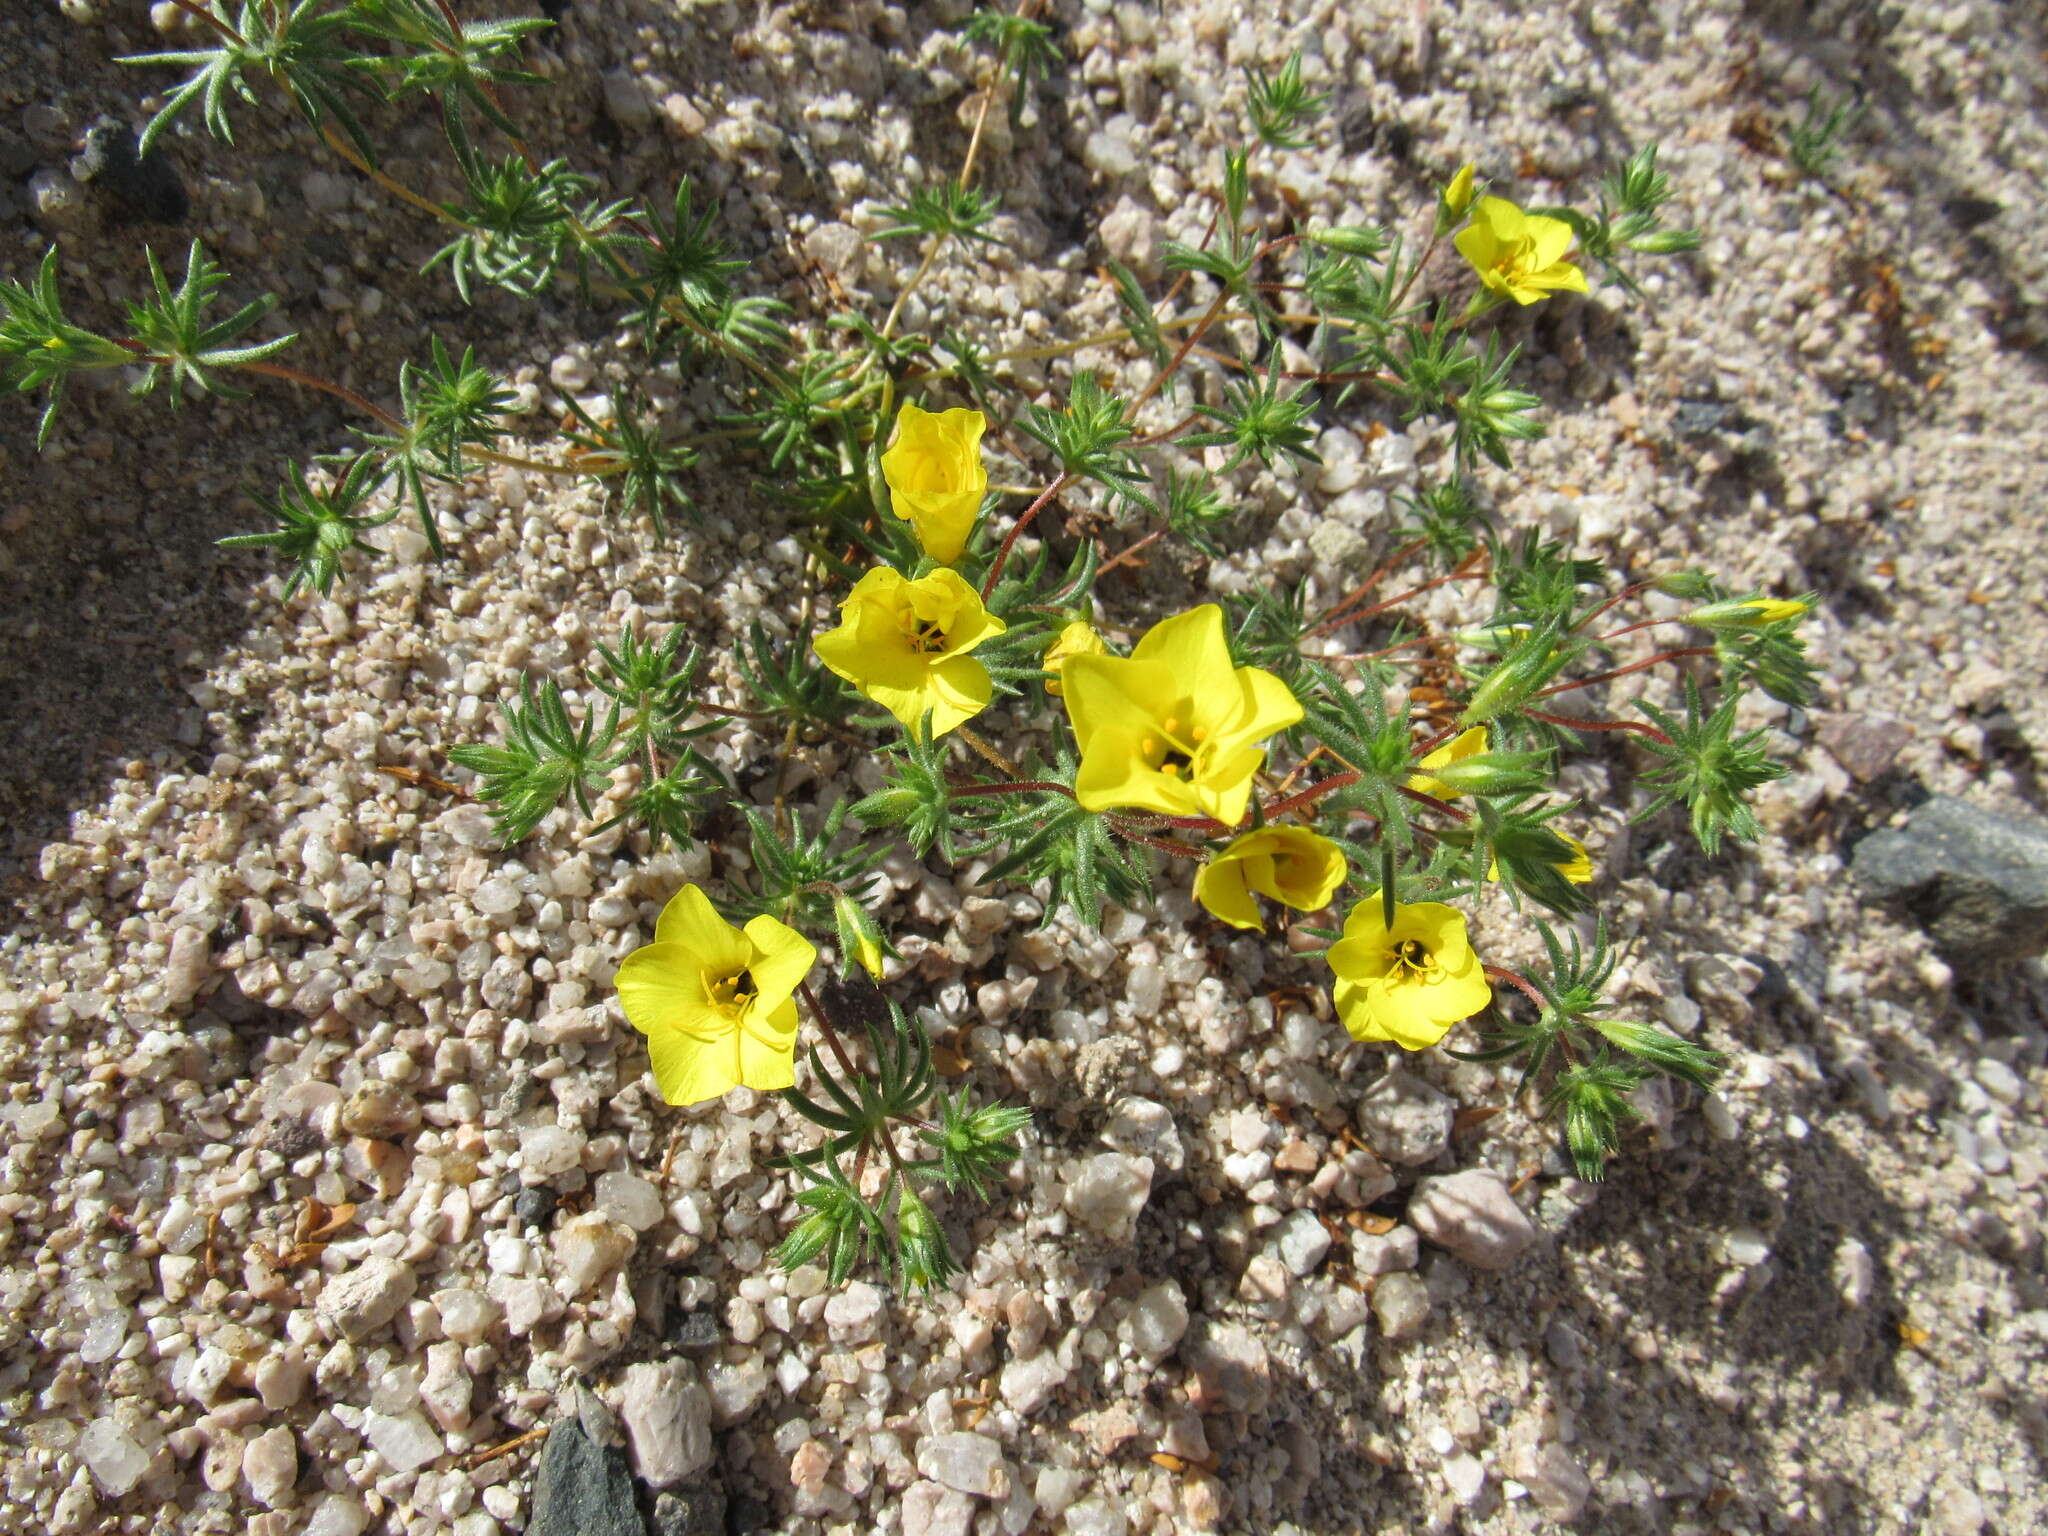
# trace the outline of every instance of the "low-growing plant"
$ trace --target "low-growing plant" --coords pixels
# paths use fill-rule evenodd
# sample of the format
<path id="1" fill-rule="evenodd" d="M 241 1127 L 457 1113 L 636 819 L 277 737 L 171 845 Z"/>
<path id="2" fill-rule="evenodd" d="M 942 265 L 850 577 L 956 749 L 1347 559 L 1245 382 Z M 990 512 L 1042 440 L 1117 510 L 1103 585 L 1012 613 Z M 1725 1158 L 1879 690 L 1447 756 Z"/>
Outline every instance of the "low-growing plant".
<path id="1" fill-rule="evenodd" d="M 145 137 L 196 125 L 225 142 L 235 113 L 280 97 L 343 159 L 452 237 L 431 260 L 465 301 L 487 285 L 533 300 L 570 284 L 638 332 L 644 367 L 677 360 L 723 389 L 716 419 L 689 424 L 641 410 L 625 387 L 601 420 L 578 404 L 553 449 L 508 452 L 510 387 L 436 336 L 398 376 L 393 407 L 276 360 L 296 338 L 252 339 L 266 300 L 215 316 L 224 274 L 195 242 L 175 283 L 151 255 L 151 294 L 104 334 L 66 317 L 54 249 L 31 284 L 0 284 L 0 354 L 15 389 L 43 393 L 46 441 L 73 376 L 120 368 L 168 401 L 267 378 L 328 392 L 362 415 L 359 448 L 339 461 L 288 465 L 266 528 L 225 542 L 272 547 L 289 563 L 283 595 L 328 590 L 370 553 L 362 534 L 410 509 L 439 550 L 430 482 L 454 483 L 489 463 L 594 483 L 660 539 L 700 516 L 688 485 L 708 442 L 786 504 L 808 550 L 791 637 L 751 626 L 734 660 L 752 695 L 745 708 L 705 697 L 699 636 L 625 631 L 583 677 L 528 677 L 497 741 L 454 748 L 508 844 L 530 837 L 566 806 L 593 828 L 687 845 L 708 812 L 734 810 L 749 836 L 748 873 L 710 890 L 685 885 L 617 976 L 620 999 L 670 1103 L 700 1102 L 739 1086 L 780 1093 L 823 1139 L 786 1159 L 800 1216 L 780 1250 L 785 1265 L 821 1260 L 838 1281 L 872 1256 L 909 1284 L 939 1284 L 958 1267 L 927 1194 L 985 1199 L 1002 1181 L 1030 1117 L 942 1087 L 911 983 L 877 992 L 894 975 L 876 865 L 895 842 L 992 887 L 1023 886 L 1084 927 L 1187 868 L 1196 900 L 1219 924 L 1262 933 L 1276 920 L 1321 949 L 1335 1014 L 1354 1039 L 1421 1051 L 1468 1023 L 1472 1059 L 1516 1066 L 1585 1178 L 1599 1178 L 1646 1078 L 1711 1085 L 1719 1059 L 1679 1036 L 1614 1014 L 1601 884 L 1559 771 L 1590 739 L 1628 738 L 1644 752 L 1645 818 L 1681 807 L 1702 849 L 1759 835 L 1748 796 L 1784 771 L 1736 721 L 1747 691 L 1801 705 L 1814 689 L 1798 630 L 1814 599 L 1729 592 L 1692 570 L 1617 571 L 1494 521 L 1478 479 L 1546 430 L 1519 346 L 1493 318 L 1603 283 L 1633 295 L 1638 265 L 1692 249 L 1697 237 L 1662 220 L 1671 191 L 1648 146 L 1613 171 L 1588 207 L 1523 208 L 1460 168 L 1419 212 L 1419 228 L 1304 224 L 1265 183 L 1269 157 L 1317 146 L 1327 102 L 1298 57 L 1245 77 L 1249 137 L 1224 155 L 1205 240 L 1167 243 L 1163 294 L 1110 267 L 1121 327 L 1006 354 L 942 314 L 904 325 L 930 273 L 997 240 L 999 199 L 975 178 L 993 111 L 1019 116 L 1049 79 L 1057 40 L 1034 0 L 969 20 L 959 46 L 980 51 L 975 124 L 958 172 L 878 210 L 872 239 L 916 242 L 894 299 L 808 319 L 740 287 L 744 272 L 686 179 L 661 203 L 603 202 L 594 179 L 530 147 L 506 98 L 534 20 L 463 23 L 435 0 L 180 0 L 207 46 L 132 61 L 187 69 Z M 1443 427 L 1449 460 L 1375 535 L 1372 570 L 1331 603 L 1278 583 L 1142 623 L 1104 575 L 1154 559 L 1225 556 L 1250 525 L 1224 476 L 1314 464 L 1324 429 L 1367 412 Z M 464 197 L 434 202 L 380 166 L 372 108 L 417 93 L 436 99 Z M 786 804 L 780 776 L 800 740 L 831 734 L 875 755 L 880 787 L 811 807 Z M 740 720 L 772 753 L 773 809 L 740 792 L 699 743 Z M 1486 902 L 1532 928 L 1547 962 L 1522 973 L 1474 950 L 1464 911 Z M 1112 347 L 1151 368 L 1133 395 L 1077 364 L 1060 384 L 1026 387 L 1016 366 Z M 1654 670 L 1668 694 L 1610 714 L 1598 704 L 1609 684 Z M 1466 628 L 1432 628 L 1420 600 L 1447 589 L 1465 600 Z M 1623 637 L 1660 630 L 1674 639 L 1625 661 Z M 1808 132 L 1816 161 L 1844 126 L 1836 112 Z M 824 945 L 844 980 L 813 980 Z"/>

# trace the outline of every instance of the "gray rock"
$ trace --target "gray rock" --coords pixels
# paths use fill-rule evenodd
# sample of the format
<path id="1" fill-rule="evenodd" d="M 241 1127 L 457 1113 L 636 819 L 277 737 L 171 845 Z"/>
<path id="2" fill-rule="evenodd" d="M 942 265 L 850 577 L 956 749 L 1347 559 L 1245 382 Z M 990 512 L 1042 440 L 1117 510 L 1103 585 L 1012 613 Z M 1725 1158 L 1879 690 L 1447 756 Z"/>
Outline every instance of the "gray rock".
<path id="1" fill-rule="evenodd" d="M 1890 768 L 1911 735 L 1910 731 L 1897 720 L 1881 716 L 1831 712 L 1820 720 L 1817 729 L 1818 738 L 1839 764 L 1860 782 L 1869 782 L 1881 776 Z"/>
<path id="2" fill-rule="evenodd" d="M 1127 1155 L 1151 1157 L 1158 1169 L 1179 1173 L 1185 1165 L 1185 1150 L 1171 1111 L 1163 1104 L 1139 1096 L 1125 1096 L 1114 1103 L 1102 1133 L 1103 1143 Z"/>
<path id="3" fill-rule="evenodd" d="M 1380 1277 L 1372 1289 L 1371 1303 L 1382 1332 L 1389 1340 L 1403 1340 L 1414 1336 L 1421 1331 L 1430 1311 L 1430 1297 L 1426 1286 L 1419 1276 L 1410 1271 L 1397 1271 Z"/>
<path id="4" fill-rule="evenodd" d="M 725 1536 L 727 1499 L 723 1488 L 713 1485 L 701 1485 L 658 1494 L 653 1508 L 652 1536 Z"/>
<path id="5" fill-rule="evenodd" d="M 374 1256 L 363 1261 L 357 1268 L 326 1280 L 315 1305 L 316 1314 L 337 1336 L 357 1342 L 390 1322 L 404 1304 L 412 1298 L 418 1284 L 412 1267 L 389 1257 Z"/>
<path id="6" fill-rule="evenodd" d="M 1506 1268 L 1535 1241 L 1536 1229 L 1514 1200 L 1505 1181 L 1493 1172 L 1474 1169 L 1451 1175 L 1424 1179 L 1418 1184 L 1407 1209 L 1407 1218 L 1423 1237 L 1477 1268 L 1497 1270 Z"/>
<path id="7" fill-rule="evenodd" d="M 1353 1268 L 1363 1275 L 1382 1276 L 1398 1271 L 1414 1269 L 1419 1261 L 1419 1238 L 1413 1226 L 1401 1225 L 1381 1235 L 1355 1230 L 1349 1238 Z"/>
<path id="8" fill-rule="evenodd" d="M 636 1503 L 632 1477 L 623 1450 L 593 1442 L 573 1416 L 556 1421 L 544 1445 L 535 1475 L 531 1512 L 526 1529 L 529 1536 L 648 1536 L 646 1524 Z"/>
<path id="9" fill-rule="evenodd" d="M 1258 1412 L 1268 1406 L 1273 1392 L 1269 1357 L 1264 1344 L 1245 1327 L 1235 1324 L 1218 1324 L 1205 1317 L 1197 1319 L 1182 1347 L 1182 1356 L 1200 1389 L 1198 1405 L 1204 1411 Z"/>
<path id="10" fill-rule="evenodd" d="M 1107 1241 L 1119 1243 L 1131 1241 L 1138 1216 L 1148 1200 L 1154 1167 L 1152 1158 L 1106 1153 L 1080 1160 L 1069 1169 L 1069 1181 L 1064 1193 L 1064 1207 L 1079 1223 Z"/>
<path id="11" fill-rule="evenodd" d="M 920 1480 L 912 1485 L 903 1496 L 903 1536 L 971 1536 L 977 1505 L 968 1495 L 928 1480 Z"/>
<path id="12" fill-rule="evenodd" d="M 1432 1162 L 1448 1145 L 1456 1108 L 1452 1100 L 1397 1064 L 1361 1096 L 1356 1113 L 1359 1129 L 1375 1153 L 1386 1162 L 1410 1166 Z"/>
<path id="13" fill-rule="evenodd" d="M 1549 1442 L 1523 1453 L 1513 1464 L 1514 1475 L 1528 1488 L 1532 1502 L 1548 1519 L 1561 1523 L 1573 1523 L 1581 1517 L 1591 1493 L 1590 1479 L 1568 1450 L 1558 1442 Z"/>
<path id="14" fill-rule="evenodd" d="M 1917 809 L 1903 827 L 1873 833 L 1856 846 L 1852 864 L 1859 883 L 1875 900 L 1900 901 L 1950 955 L 1982 961 L 2015 960 L 2042 953 L 2048 946 L 2048 822 L 2000 815 L 1953 798 L 1936 796 Z"/>
<path id="15" fill-rule="evenodd" d="M 353 1135 L 379 1139 L 391 1139 L 405 1135 L 418 1128 L 421 1118 L 420 1108 L 411 1095 L 394 1084 L 372 1079 L 358 1087 L 345 1102 L 340 1118 L 342 1127 Z"/>
<path id="16" fill-rule="evenodd" d="M 637 129 L 643 127 L 653 119 L 654 105 L 640 79 L 624 69 L 607 72 L 602 79 L 603 106 L 607 116 L 621 128 Z"/>
<path id="17" fill-rule="evenodd" d="M 999 1500 L 1007 1497 L 1011 1480 L 1003 1461 L 1001 1444 L 987 1436 L 965 1431 L 925 1437 L 918 1445 L 916 1461 L 919 1474 L 945 1487 L 980 1497 Z"/>
<path id="18" fill-rule="evenodd" d="M 1270 1251 L 1290 1273 L 1298 1277 L 1306 1276 L 1317 1268 L 1333 1243 L 1328 1231 L 1312 1211 L 1298 1210 L 1291 1213 L 1275 1226 L 1269 1244 Z"/>
<path id="19" fill-rule="evenodd" d="M 623 1376 L 620 1415 L 627 1435 L 636 1472 L 651 1488 L 662 1489 L 677 1485 L 710 1466 L 714 1453 L 711 1431 L 711 1403 L 694 1366 L 679 1358 L 658 1363 L 641 1362 L 628 1367 Z"/>

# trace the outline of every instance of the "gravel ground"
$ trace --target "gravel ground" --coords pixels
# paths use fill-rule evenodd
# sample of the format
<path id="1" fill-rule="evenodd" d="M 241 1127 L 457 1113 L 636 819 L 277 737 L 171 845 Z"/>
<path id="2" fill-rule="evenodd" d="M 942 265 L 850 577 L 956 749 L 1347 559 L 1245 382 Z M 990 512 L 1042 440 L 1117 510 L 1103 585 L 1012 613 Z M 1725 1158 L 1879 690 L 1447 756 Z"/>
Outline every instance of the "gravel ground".
<path id="1" fill-rule="evenodd" d="M 1581 197 L 1621 149 L 1654 137 L 1705 250 L 1654 270 L 1644 303 L 1558 301 L 1515 325 L 1554 432 L 1488 487 L 1502 513 L 1632 569 L 1696 562 L 1741 583 L 1820 592 L 1821 707 L 1757 712 L 1796 770 L 1766 797 L 1767 840 L 1705 860 L 1668 820 L 1627 827 L 1635 765 L 1620 747 L 1573 769 L 1638 1007 L 1734 1057 L 1717 1097 L 1658 1096 L 1607 1185 L 1580 1184 L 1487 1068 L 1346 1047 L 1309 966 L 1219 934 L 1175 879 L 1097 936 L 1035 927 L 1036 899 L 891 862 L 904 998 L 938 1009 L 984 1091 L 1036 1105 L 1039 1127 L 996 1209 L 953 1217 L 969 1274 L 929 1300 L 771 1271 L 784 1191 L 760 1161 L 803 1136 L 777 1103 L 743 1091 L 694 1112 L 662 1107 L 607 982 L 673 890 L 740 857 L 726 842 L 661 857 L 555 819 L 515 851 L 493 847 L 482 811 L 376 769 L 445 770 L 445 746 L 486 736 L 521 671 L 562 669 L 624 623 L 684 623 L 716 654 L 754 617 L 786 633 L 797 546 L 739 476 L 702 476 L 707 523 L 664 548 L 586 491 L 503 470 L 449 495 L 450 560 L 398 523 L 331 599 L 278 604 L 274 573 L 209 548 L 293 448 L 339 446 L 343 419 L 289 393 L 182 413 L 90 393 L 39 459 L 25 405 L 0 412 L 0 766 L 10 930 L 0 942 L 0 1525 L 10 1530 L 494 1534 L 528 1528 L 533 1451 L 466 1460 L 593 1394 L 617 1414 L 649 1483 L 726 1489 L 733 1529 L 850 1533 L 1527 1530 L 1560 1520 L 1610 1532 L 2017 1532 L 2048 1527 L 2043 1093 L 2048 991 L 2039 963 L 1960 973 L 1844 879 L 1847 850 L 1930 791 L 2036 812 L 2048 627 L 2042 509 L 2047 36 L 2023 6 L 1748 5 L 1280 4 L 1259 18 L 1194 0 L 1165 7 L 1058 4 L 1068 65 L 1015 141 L 999 125 L 986 162 L 1009 239 L 913 299 L 1014 346 L 1111 319 L 1104 255 L 1155 273 L 1160 240 L 1199 236 L 1243 65 L 1302 47 L 1339 106 L 1329 150 L 1284 157 L 1264 185 L 1331 221 L 1409 215 L 1466 158 L 1528 202 Z M 164 81 L 106 61 L 161 44 L 140 1 L 68 0 L 0 19 L 0 273 L 20 279 L 59 232 L 76 313 L 103 318 L 157 248 L 200 235 L 308 335 L 302 359 L 379 396 L 427 329 L 468 340 L 519 382 L 539 452 L 561 392 L 598 392 L 622 353 L 599 313 L 486 299 L 472 313 L 415 268 L 439 236 L 361 185 L 308 137 L 250 116 L 240 153 L 173 139 L 187 207 L 67 170 L 87 127 Z M 814 306 L 836 285 L 888 295 L 900 271 L 855 236 L 905 183 L 958 163 L 965 67 L 941 30 L 960 8 L 574 0 L 544 50 L 534 132 L 630 194 L 700 178 L 767 287 Z M 1212 567 L 1155 567 L 1118 599 L 1132 614 L 1279 574 L 1333 589 L 1398 490 L 1445 450 L 1361 404 L 1324 438 L 1324 472 L 1241 477 L 1244 550 Z M 1815 85 L 1869 93 L 1830 193 L 1758 148 Z M 794 788 L 827 801 L 873 772 L 832 741 L 805 746 Z M 435 186 L 432 121 L 397 130 L 393 173 Z M 308 1199 L 355 1209 L 316 1252 L 292 1243 Z M 716 749 L 751 784 L 774 746 L 737 728 Z M 1474 923 L 1491 955 L 1531 947 L 1501 910 Z"/>

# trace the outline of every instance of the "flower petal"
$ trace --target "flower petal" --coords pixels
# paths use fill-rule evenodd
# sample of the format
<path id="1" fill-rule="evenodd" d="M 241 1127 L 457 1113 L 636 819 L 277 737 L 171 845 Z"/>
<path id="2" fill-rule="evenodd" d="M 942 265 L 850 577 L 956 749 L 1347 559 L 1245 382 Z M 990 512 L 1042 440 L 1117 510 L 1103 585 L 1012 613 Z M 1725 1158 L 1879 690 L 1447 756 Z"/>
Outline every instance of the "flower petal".
<path id="1" fill-rule="evenodd" d="M 1224 922 L 1241 929 L 1258 930 L 1265 926 L 1246 880 L 1243 863 L 1227 849 L 1197 870 L 1192 891 L 1197 901 L 1213 915 Z"/>
<path id="2" fill-rule="evenodd" d="M 728 950 L 744 956 L 744 949 L 737 930 L 720 916 L 706 894 L 696 884 L 688 884 L 676 893 L 664 907 L 658 919 L 654 939 L 655 945 L 679 945 L 706 956 L 719 955 Z"/>
<path id="3" fill-rule="evenodd" d="M 744 937 L 752 951 L 748 968 L 753 978 L 760 1008 L 776 1008 L 789 999 L 814 965 L 817 955 L 816 947 L 799 932 L 771 916 L 762 913 L 749 920 L 744 929 Z"/>
<path id="4" fill-rule="evenodd" d="M 700 1038 L 714 1037 L 725 1022 L 706 994 L 702 978 L 705 967 L 695 951 L 678 944 L 656 944 L 642 947 L 626 957 L 614 978 L 623 1011 L 634 1028 L 650 1037 L 683 1031 Z"/>
<path id="5" fill-rule="evenodd" d="M 739 1048 L 731 1039 L 710 1043 L 664 1029 L 649 1036 L 649 1061 L 663 1099 L 671 1105 L 685 1106 L 717 1098 L 738 1084 Z"/>
<path id="6" fill-rule="evenodd" d="M 797 1009 L 793 1001 L 786 1001 L 778 1008 L 761 1015 L 751 1011 L 747 1023 L 739 1032 L 738 1056 L 738 1080 L 742 1085 L 764 1092 L 790 1087 L 794 1084 L 793 1055 L 798 1025 Z"/>
<path id="7" fill-rule="evenodd" d="M 1536 215 L 1524 215 L 1524 228 L 1532 244 L 1527 265 L 1534 272 L 1558 265 L 1572 245 L 1576 236 L 1571 225 L 1562 220 Z"/>
<path id="8" fill-rule="evenodd" d="M 1254 667 L 1236 669 L 1246 697 L 1245 711 L 1236 728 L 1236 733 L 1248 740 L 1257 741 L 1299 723 L 1304 718 L 1304 711 L 1300 701 L 1284 681 L 1273 673 Z"/>
<path id="9" fill-rule="evenodd" d="M 1178 696 L 1200 698 L 1206 693 L 1221 693 L 1231 689 L 1232 664 L 1220 605 L 1203 604 L 1157 623 L 1132 647 L 1132 661 L 1164 663 L 1178 686 Z"/>
<path id="10" fill-rule="evenodd" d="M 992 682 L 985 666 L 970 657 L 956 657 L 940 663 L 931 670 L 927 698 L 933 711 L 932 730 L 935 737 L 945 734 L 984 710 L 992 699 Z"/>

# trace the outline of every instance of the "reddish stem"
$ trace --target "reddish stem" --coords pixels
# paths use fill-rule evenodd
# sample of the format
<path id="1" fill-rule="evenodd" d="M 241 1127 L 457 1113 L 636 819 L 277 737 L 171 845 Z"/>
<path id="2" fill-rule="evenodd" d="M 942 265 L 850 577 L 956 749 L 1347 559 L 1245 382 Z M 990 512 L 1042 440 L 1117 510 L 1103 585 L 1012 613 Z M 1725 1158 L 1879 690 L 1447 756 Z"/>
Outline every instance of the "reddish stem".
<path id="1" fill-rule="evenodd" d="M 1484 572 L 1468 568 L 1481 556 L 1478 551 L 1454 571 L 1431 579 L 1396 596 L 1357 610 L 1337 615 L 1310 632 L 1310 637 L 1319 636 L 1343 625 L 1363 621 L 1402 604 L 1434 588 L 1459 580 L 1480 578 Z"/>
<path id="2" fill-rule="evenodd" d="M 1483 966 L 1485 973 L 1496 980 L 1504 981 L 1517 988 L 1541 1010 L 1547 1009 L 1550 1005 L 1534 985 L 1516 971 L 1488 963 Z"/>
<path id="3" fill-rule="evenodd" d="M 1170 840 L 1148 836 L 1120 818 L 1112 817 L 1108 819 L 1112 828 L 1127 840 L 1185 859 L 1200 860 L 1206 856 L 1202 851 Z"/>
<path id="4" fill-rule="evenodd" d="M 1262 814 L 1270 820 L 1307 806 L 1324 795 L 1357 782 L 1361 775 L 1355 771 L 1345 771 L 1314 783 L 1284 798 L 1262 806 Z"/>
<path id="5" fill-rule="evenodd" d="M 822 1029 L 828 1044 L 843 1074 L 851 1083 L 863 1076 L 853 1064 L 835 1027 L 818 1000 L 810 983 L 807 979 L 800 983 L 800 989 L 809 1010 Z"/>
<path id="6" fill-rule="evenodd" d="M 1038 497 L 1020 514 L 1007 535 L 985 579 L 981 594 L 984 601 L 992 594 L 1005 564 L 1017 539 L 1045 505 L 1049 503 L 1068 481 L 1068 473 L 1063 469 Z"/>
<path id="7" fill-rule="evenodd" d="M 1468 820 L 1470 813 L 1436 796 L 1402 785 L 1397 787 L 1399 793 L 1412 801 L 1427 806 L 1462 822 Z"/>
<path id="8" fill-rule="evenodd" d="M 1130 545 L 1097 568 L 1097 578 L 1124 563 L 1137 563 L 1135 558 L 1139 552 L 1162 537 L 1165 530 L 1156 530 Z"/>
<path id="9" fill-rule="evenodd" d="M 1662 653 L 1626 666 L 1570 682 L 1554 685 L 1534 695 L 1539 698 L 1593 686 L 1643 670 L 1663 662 L 1714 654 L 1713 647 L 1692 647 Z"/>
<path id="10" fill-rule="evenodd" d="M 1632 731 L 1645 735 L 1671 746 L 1671 739 L 1662 731 L 1652 726 L 1637 722 L 1617 720 L 1588 721 L 1578 720 L 1526 708 L 1523 713 L 1536 720 L 1574 730 L 1597 731 Z"/>
<path id="11" fill-rule="evenodd" d="M 1654 581 L 1645 581 L 1630 585 L 1604 602 L 1589 613 L 1573 627 L 1575 631 L 1584 629 L 1600 617 L 1624 601 L 1656 585 Z"/>
<path id="12" fill-rule="evenodd" d="M 265 361 L 238 364 L 244 371 L 281 379 L 336 396 L 375 418 L 394 432 L 403 433 L 407 428 L 403 421 L 349 388 L 288 366 Z"/>
<path id="13" fill-rule="evenodd" d="M 1397 550 L 1384 561 L 1353 591 L 1331 607 L 1326 613 L 1335 613 L 1357 602 L 1361 602 L 1376 585 L 1425 544 L 1425 539 L 1417 538 Z"/>
<path id="14" fill-rule="evenodd" d="M 1068 785 L 1050 781 L 1015 781 L 1002 783 L 976 783 L 964 785 L 948 785 L 949 794 L 956 797 L 965 797 L 1028 792 L 1055 792 L 1073 798 L 1073 791 Z"/>
<path id="15" fill-rule="evenodd" d="M 173 0 L 173 4 L 179 9 L 210 26 L 237 46 L 247 47 L 246 40 L 229 24 L 205 10 L 192 0 Z"/>

